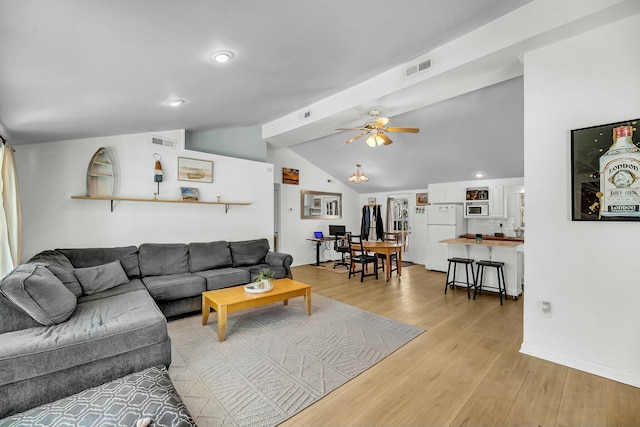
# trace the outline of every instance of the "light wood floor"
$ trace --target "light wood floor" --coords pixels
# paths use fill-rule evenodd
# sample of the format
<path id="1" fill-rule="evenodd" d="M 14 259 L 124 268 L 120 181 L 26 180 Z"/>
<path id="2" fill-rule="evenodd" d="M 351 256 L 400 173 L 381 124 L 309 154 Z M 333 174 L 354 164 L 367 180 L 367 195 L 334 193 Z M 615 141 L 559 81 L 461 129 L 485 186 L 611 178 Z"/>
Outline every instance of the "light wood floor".
<path id="1" fill-rule="evenodd" d="M 583 426 L 640 426 L 640 389 L 612 381 L 519 353 L 522 341 L 523 301 L 508 300 L 501 308 L 496 294 L 484 294 L 475 300 L 468 300 L 464 289 L 458 288 L 444 296 L 444 273 L 428 272 L 421 264 L 403 268 L 401 281 L 394 277 L 388 284 L 382 279 L 366 278 L 363 284 L 357 278 L 347 279 L 347 274 L 338 274 L 312 266 L 294 267 L 293 274 L 295 279 L 312 285 L 313 293 L 329 297 L 390 318 L 427 329 L 424 333 L 373 367 L 282 424 L 286 426 Z"/>

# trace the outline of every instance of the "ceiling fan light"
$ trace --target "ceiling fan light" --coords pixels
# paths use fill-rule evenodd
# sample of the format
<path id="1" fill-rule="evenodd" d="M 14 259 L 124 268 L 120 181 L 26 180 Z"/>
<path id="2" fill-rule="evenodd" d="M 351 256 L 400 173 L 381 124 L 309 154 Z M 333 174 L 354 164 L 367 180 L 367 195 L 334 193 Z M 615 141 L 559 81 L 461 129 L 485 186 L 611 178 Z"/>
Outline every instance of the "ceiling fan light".
<path id="1" fill-rule="evenodd" d="M 370 147 L 375 148 L 376 146 L 383 145 L 384 141 L 385 140 L 376 133 L 369 136 L 366 140 L 366 144 Z"/>

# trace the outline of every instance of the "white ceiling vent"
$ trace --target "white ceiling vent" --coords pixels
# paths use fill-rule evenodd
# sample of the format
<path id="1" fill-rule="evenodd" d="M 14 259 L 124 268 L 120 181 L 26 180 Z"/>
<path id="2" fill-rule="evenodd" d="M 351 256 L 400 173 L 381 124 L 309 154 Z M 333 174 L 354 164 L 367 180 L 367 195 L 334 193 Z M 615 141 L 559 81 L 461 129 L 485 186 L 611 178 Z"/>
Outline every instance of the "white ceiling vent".
<path id="1" fill-rule="evenodd" d="M 155 136 L 152 136 L 151 141 L 154 144 L 166 147 L 173 148 L 177 148 L 177 141 L 172 139 L 159 137 Z"/>
<path id="2" fill-rule="evenodd" d="M 405 68 L 404 73 L 404 77 L 407 78 L 411 77 L 428 69 L 431 67 L 431 59 L 427 59 L 418 63 Z"/>

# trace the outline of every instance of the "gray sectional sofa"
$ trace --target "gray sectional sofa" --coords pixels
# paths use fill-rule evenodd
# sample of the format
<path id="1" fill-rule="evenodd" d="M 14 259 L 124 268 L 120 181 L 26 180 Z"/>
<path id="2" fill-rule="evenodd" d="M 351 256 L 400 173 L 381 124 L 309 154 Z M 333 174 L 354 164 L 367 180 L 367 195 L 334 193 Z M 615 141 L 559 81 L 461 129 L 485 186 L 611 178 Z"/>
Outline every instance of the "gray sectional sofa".
<path id="1" fill-rule="evenodd" d="M 177 244 L 151 244 L 114 248 L 58 249 L 41 252 L 3 278 L 0 284 L 0 418 L 79 392 L 151 366 L 169 366 L 171 359 L 170 340 L 167 333 L 166 317 L 197 311 L 201 309 L 201 292 L 250 283 L 253 276 L 265 269 L 273 270 L 275 278 L 291 277 L 292 256 L 286 254 L 271 252 L 266 238 L 248 241 Z"/>

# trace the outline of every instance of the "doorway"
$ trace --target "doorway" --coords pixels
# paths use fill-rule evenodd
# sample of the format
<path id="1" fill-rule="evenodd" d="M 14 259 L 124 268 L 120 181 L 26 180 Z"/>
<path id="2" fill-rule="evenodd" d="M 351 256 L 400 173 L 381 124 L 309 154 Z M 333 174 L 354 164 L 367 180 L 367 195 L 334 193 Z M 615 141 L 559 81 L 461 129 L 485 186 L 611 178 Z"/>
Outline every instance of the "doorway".
<path id="1" fill-rule="evenodd" d="M 280 222 L 281 210 L 280 201 L 281 197 L 280 192 L 280 183 L 274 183 L 274 235 L 273 237 L 274 251 L 277 252 L 279 251 L 279 240 Z"/>
<path id="2" fill-rule="evenodd" d="M 398 233 L 398 240 L 404 244 L 404 248 L 402 256 L 404 261 L 412 261 L 411 245 L 412 239 L 411 240 L 412 227 L 411 202 L 412 199 L 410 194 L 390 194 L 387 199 L 386 232 Z"/>

